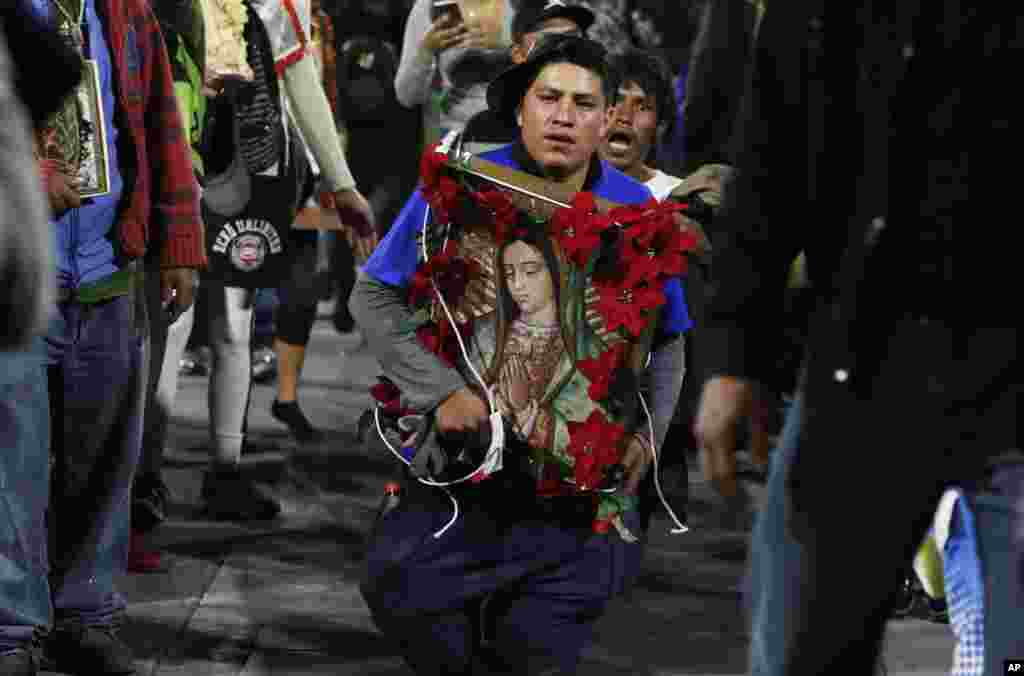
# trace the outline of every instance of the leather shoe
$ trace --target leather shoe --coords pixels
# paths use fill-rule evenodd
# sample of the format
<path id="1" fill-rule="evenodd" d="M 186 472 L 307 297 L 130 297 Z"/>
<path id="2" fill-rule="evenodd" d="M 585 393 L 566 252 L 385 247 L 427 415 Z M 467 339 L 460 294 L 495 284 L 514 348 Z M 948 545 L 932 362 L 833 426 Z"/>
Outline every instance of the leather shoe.
<path id="1" fill-rule="evenodd" d="M 0 676 L 37 676 L 39 668 L 38 660 L 36 655 L 32 650 L 19 648 L 5 655 L 0 655 Z"/>
<path id="2" fill-rule="evenodd" d="M 96 627 L 75 625 L 55 628 L 47 643 L 47 653 L 52 661 L 52 670 L 78 676 L 134 676 L 136 672 L 131 650 L 119 637 L 114 627 Z"/>

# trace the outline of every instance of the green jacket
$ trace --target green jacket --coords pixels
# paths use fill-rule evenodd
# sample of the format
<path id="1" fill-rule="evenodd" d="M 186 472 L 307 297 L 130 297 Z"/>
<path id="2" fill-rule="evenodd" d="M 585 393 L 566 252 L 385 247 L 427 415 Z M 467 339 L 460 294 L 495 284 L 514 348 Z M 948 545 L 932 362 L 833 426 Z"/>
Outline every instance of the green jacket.
<path id="1" fill-rule="evenodd" d="M 182 15 L 180 0 L 163 0 L 156 5 L 171 62 L 175 92 L 184 127 L 187 131 L 192 152 L 193 165 L 197 175 L 203 175 L 204 169 L 199 149 L 206 113 L 206 99 L 203 93 L 205 66 L 205 26 L 201 0 L 186 0 L 189 6 L 188 15 Z M 161 15 L 171 13 L 170 17 Z"/>

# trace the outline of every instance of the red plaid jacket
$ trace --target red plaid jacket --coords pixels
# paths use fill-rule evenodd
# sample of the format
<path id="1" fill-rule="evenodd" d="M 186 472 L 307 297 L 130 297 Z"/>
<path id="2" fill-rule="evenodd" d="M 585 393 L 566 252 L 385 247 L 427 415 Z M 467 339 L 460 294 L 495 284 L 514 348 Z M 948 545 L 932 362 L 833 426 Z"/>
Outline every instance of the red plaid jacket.
<path id="1" fill-rule="evenodd" d="M 114 64 L 117 104 L 116 122 L 121 130 L 118 151 L 125 174 L 125 192 L 121 202 L 117 226 L 120 250 L 128 258 L 141 258 L 152 243 L 162 242 L 159 256 L 161 267 L 206 267 L 205 238 L 199 203 L 200 194 L 194 174 L 187 137 L 183 129 L 174 91 L 168 55 L 157 20 L 145 0 L 99 0 L 96 8 L 106 26 Z"/>

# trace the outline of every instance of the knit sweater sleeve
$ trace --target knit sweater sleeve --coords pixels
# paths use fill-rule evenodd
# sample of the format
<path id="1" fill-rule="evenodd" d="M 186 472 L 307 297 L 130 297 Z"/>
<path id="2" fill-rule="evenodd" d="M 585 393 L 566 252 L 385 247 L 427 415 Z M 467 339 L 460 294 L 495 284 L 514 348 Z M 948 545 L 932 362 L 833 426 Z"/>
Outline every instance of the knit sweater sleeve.
<path id="1" fill-rule="evenodd" d="M 427 103 L 436 67 L 436 59 L 424 55 L 419 46 L 431 26 L 430 11 L 432 0 L 416 0 L 406 24 L 399 66 L 395 79 L 396 97 L 402 105 L 410 108 Z"/>
<path id="2" fill-rule="evenodd" d="M 141 17 L 140 25 L 146 30 L 138 39 L 143 47 L 142 80 L 146 86 L 143 123 L 150 175 L 148 214 L 150 231 L 164 233 L 159 262 L 162 268 L 204 268 L 207 263 L 205 251 L 205 232 L 200 209 L 199 187 L 195 177 L 188 138 L 182 125 L 168 54 L 159 24 L 148 3 L 138 0 L 127 5 L 134 16 Z"/>
<path id="3" fill-rule="evenodd" d="M 349 168 L 316 62 L 312 57 L 311 34 L 311 6 L 309 0 L 252 0 L 253 6 L 265 26 L 270 42 L 276 69 L 289 103 L 290 112 L 322 173 L 327 188 L 333 192 L 355 188 L 355 181 Z"/>
<path id="4" fill-rule="evenodd" d="M 333 115 L 313 59 L 307 58 L 294 63 L 284 71 L 282 78 L 293 117 L 319 166 L 328 189 L 332 192 L 356 188 L 356 184 L 344 154 Z"/>

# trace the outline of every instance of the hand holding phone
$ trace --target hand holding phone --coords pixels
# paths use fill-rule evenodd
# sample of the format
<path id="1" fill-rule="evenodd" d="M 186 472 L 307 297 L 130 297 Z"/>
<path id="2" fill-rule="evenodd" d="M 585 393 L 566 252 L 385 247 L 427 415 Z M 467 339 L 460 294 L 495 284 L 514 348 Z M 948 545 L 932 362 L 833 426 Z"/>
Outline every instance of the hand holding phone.
<path id="1" fill-rule="evenodd" d="M 421 51 L 425 57 L 433 58 L 442 51 L 462 44 L 470 36 L 464 23 L 462 23 L 460 14 L 446 11 L 440 14 L 433 22 L 432 26 L 424 36 L 421 43 Z M 457 9 L 457 5 L 452 5 Z"/>
<path id="2" fill-rule="evenodd" d="M 461 11 L 459 6 L 457 0 L 434 0 L 431 7 L 431 20 L 435 22 L 440 18 L 446 14 L 450 15 L 453 24 L 457 24 L 462 23 Z"/>

